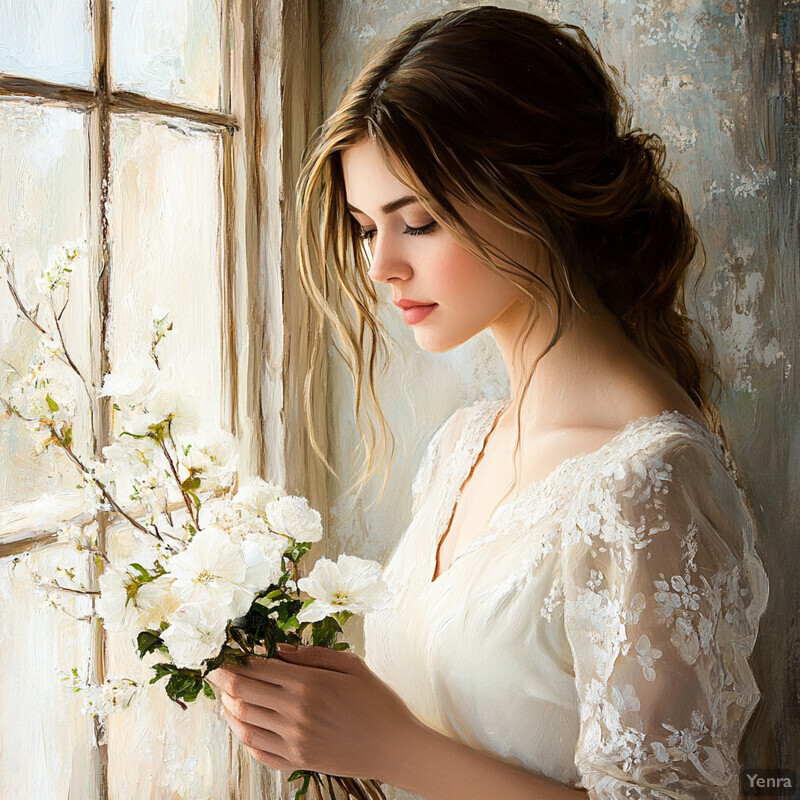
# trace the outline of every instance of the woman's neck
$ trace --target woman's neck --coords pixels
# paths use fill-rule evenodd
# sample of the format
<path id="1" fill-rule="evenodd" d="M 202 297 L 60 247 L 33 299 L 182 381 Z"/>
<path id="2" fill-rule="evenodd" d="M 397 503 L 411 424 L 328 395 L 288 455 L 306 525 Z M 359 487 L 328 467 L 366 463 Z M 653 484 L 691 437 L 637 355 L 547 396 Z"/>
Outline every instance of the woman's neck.
<path id="1" fill-rule="evenodd" d="M 526 309 L 522 302 L 512 307 L 490 327 L 508 372 L 511 391 L 511 402 L 504 415 L 510 425 L 520 407 L 522 429 L 530 431 L 579 426 L 616 429 L 631 419 L 668 410 L 678 410 L 697 419 L 701 416 L 688 396 L 666 370 L 644 354 L 626 334 L 617 318 L 594 297 L 582 300 L 583 309 L 576 306 L 571 314 L 567 314 L 562 334 L 554 346 L 536 363 L 538 357 L 547 347 L 555 330 L 555 322 L 544 312 L 537 321 L 526 343 L 515 351 L 515 344 L 527 327 Z M 533 369 L 533 377 L 523 398 L 523 390 L 527 378 Z"/>

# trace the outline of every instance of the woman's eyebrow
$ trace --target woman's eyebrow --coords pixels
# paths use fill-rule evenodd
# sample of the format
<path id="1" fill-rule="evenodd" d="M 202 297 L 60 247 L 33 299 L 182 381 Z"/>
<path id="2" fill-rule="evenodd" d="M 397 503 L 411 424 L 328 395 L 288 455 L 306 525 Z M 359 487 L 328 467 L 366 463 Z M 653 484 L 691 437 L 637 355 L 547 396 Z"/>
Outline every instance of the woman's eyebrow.
<path id="1" fill-rule="evenodd" d="M 407 195 L 382 205 L 380 209 L 382 213 L 389 214 L 403 207 L 412 203 L 419 202 L 418 198 L 414 195 Z M 348 211 L 358 213 L 365 213 L 349 203 L 347 205 Z"/>

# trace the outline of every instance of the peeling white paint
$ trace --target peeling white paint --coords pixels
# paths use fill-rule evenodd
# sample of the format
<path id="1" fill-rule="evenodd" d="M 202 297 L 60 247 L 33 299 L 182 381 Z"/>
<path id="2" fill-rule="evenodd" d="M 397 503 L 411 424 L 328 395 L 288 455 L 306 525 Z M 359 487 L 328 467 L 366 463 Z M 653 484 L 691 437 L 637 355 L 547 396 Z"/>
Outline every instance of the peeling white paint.
<path id="1" fill-rule="evenodd" d="M 768 167 L 754 167 L 748 161 L 751 171 L 751 175 L 736 175 L 731 172 L 730 181 L 735 197 L 754 197 L 759 194 L 777 177 L 777 173 L 772 169 Z"/>

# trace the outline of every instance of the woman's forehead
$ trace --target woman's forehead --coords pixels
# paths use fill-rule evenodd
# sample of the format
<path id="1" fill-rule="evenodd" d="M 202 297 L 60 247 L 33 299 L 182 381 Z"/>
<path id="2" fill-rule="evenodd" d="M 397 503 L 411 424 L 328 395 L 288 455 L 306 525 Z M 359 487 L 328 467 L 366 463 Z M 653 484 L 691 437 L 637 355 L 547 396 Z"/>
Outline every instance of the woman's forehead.
<path id="1" fill-rule="evenodd" d="M 378 146 L 371 140 L 362 140 L 342 152 L 342 168 L 348 205 L 369 214 L 378 211 L 382 206 L 407 196 L 416 194 L 413 190 L 390 171 Z"/>

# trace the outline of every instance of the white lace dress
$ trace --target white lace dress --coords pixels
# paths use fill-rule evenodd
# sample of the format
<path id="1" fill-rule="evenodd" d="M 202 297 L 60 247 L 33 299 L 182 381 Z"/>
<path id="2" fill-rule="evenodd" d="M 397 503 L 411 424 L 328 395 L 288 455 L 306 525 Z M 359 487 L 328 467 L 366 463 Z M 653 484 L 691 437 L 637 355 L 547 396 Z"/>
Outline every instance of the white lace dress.
<path id="1" fill-rule="evenodd" d="M 589 798 L 676 798 L 694 800 L 738 797 L 738 747 L 745 725 L 760 696 L 748 662 L 767 600 L 768 581 L 754 546 L 754 524 L 718 440 L 701 425 L 676 412 L 635 420 L 598 451 L 568 459 L 546 478 L 499 507 L 484 532 L 433 582 L 437 547 L 460 492 L 504 403 L 480 402 L 456 412 L 435 433 L 413 483 L 413 518 L 384 572 L 394 596 L 391 607 L 365 616 L 366 660 L 424 723 L 458 740 L 571 786 L 589 789 Z"/>

